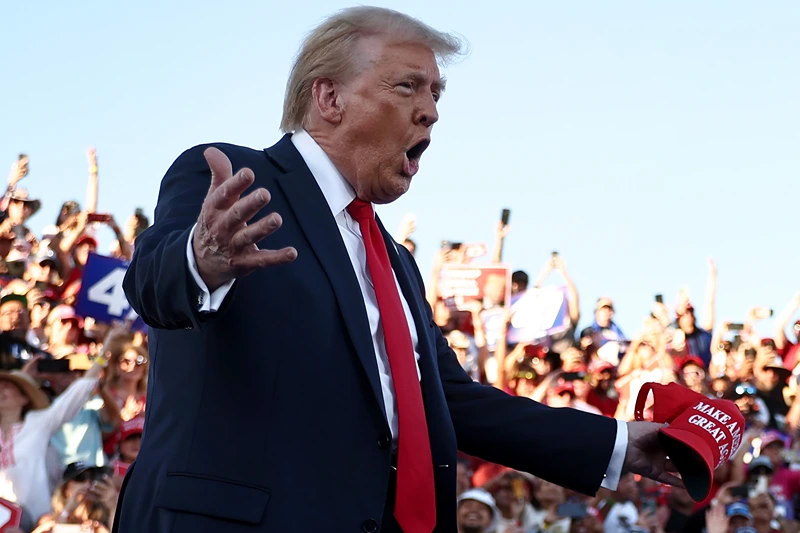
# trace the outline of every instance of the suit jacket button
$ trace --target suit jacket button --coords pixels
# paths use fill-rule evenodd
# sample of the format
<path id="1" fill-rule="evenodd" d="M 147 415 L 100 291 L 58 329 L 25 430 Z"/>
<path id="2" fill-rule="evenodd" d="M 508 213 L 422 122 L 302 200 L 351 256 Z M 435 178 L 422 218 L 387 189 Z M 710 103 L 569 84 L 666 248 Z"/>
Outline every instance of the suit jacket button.
<path id="1" fill-rule="evenodd" d="M 377 442 L 378 447 L 382 449 L 385 449 L 389 447 L 391 443 L 391 437 L 387 435 L 384 435 L 379 438 Z"/>
<path id="2" fill-rule="evenodd" d="M 367 519 L 362 525 L 362 530 L 366 533 L 376 533 L 378 530 L 378 526 L 377 522 L 373 519 Z"/>

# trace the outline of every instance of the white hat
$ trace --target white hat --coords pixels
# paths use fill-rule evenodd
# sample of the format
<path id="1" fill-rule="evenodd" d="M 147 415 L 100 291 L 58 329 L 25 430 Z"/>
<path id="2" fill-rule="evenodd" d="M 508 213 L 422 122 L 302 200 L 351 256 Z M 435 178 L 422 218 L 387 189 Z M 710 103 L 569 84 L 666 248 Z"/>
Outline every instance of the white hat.
<path id="1" fill-rule="evenodd" d="M 60 231 L 58 227 L 59 226 L 54 225 L 50 224 L 52 225 L 45 226 L 42 231 L 43 237 L 46 238 L 51 238 L 56 236 Z"/>
<path id="2" fill-rule="evenodd" d="M 486 531 L 494 531 L 499 517 L 499 511 L 496 506 L 495 500 L 489 492 L 481 488 L 473 488 L 464 492 L 458 497 L 457 502 L 460 506 L 460 503 L 466 500 L 473 500 L 484 504 L 489 507 L 492 518 L 492 522 Z"/>

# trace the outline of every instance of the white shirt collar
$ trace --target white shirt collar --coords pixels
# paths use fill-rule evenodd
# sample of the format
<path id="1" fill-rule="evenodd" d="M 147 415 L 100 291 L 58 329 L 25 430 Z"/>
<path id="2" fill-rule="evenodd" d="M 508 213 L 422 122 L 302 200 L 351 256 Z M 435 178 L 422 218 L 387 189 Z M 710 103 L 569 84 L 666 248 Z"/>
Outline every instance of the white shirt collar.
<path id="1" fill-rule="evenodd" d="M 328 156 L 312 137 L 304 130 L 299 130 L 292 135 L 291 140 L 308 167 L 320 188 L 335 218 L 356 198 L 355 191 L 338 170 Z"/>

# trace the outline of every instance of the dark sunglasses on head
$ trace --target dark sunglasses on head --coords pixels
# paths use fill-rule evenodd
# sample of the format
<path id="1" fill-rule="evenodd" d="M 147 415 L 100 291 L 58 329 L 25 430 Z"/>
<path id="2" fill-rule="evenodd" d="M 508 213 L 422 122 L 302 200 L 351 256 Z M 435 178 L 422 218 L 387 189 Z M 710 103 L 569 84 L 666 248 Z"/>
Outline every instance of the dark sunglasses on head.
<path id="1" fill-rule="evenodd" d="M 91 468 L 84 471 L 76 475 L 72 480 L 77 482 L 98 481 L 102 480 L 108 477 L 110 473 L 108 469 L 102 467 L 100 468 Z"/>

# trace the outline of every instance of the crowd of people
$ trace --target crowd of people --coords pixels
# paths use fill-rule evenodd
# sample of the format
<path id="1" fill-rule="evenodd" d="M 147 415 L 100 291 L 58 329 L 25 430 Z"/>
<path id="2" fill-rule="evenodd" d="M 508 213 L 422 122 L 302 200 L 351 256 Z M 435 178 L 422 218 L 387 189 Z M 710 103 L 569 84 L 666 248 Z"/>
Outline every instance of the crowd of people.
<path id="1" fill-rule="evenodd" d="M 800 419 L 798 342 L 800 333 L 800 292 L 775 319 L 777 324 L 773 338 L 759 337 L 754 325 L 774 315 L 772 310 L 753 306 L 740 323 L 715 323 L 715 311 L 717 266 L 709 259 L 704 300 L 698 310 L 685 289 L 678 294 L 671 310 L 659 294 L 649 309 L 643 309 L 643 326 L 639 332 L 625 332 L 614 322 L 615 306 L 611 297 L 597 297 L 593 316 L 581 323 L 578 288 L 569 273 L 563 258 L 554 253 L 534 281 L 521 269 L 511 274 L 511 298 L 498 330 L 488 335 L 490 313 L 485 302 L 473 301 L 457 305 L 437 290 L 445 267 L 470 262 L 469 246 L 444 242 L 434 261 L 428 296 L 435 322 L 443 331 L 465 369 L 476 379 L 512 394 L 527 397 L 557 408 L 571 408 L 628 421 L 634 420 L 634 408 L 643 383 L 678 383 L 710 398 L 732 399 L 745 416 L 748 428 L 739 451 L 715 471 L 713 491 L 704 502 L 693 502 L 685 489 L 666 486 L 625 474 L 615 492 L 602 489 L 596 498 L 584 497 L 529 475 L 465 456 L 459 465 L 459 533 L 624 532 L 795 532 L 800 530 L 800 461 L 796 436 Z M 515 304 L 529 291 L 539 291 L 549 283 L 564 288 L 565 324 L 558 333 L 525 342 L 513 342 Z M 491 262 L 502 263 L 503 242 L 510 228 L 499 222 Z M 413 254 L 413 217 L 406 218 L 396 236 Z M 653 401 L 648 400 L 645 419 Z"/>
<path id="2" fill-rule="evenodd" d="M 138 452 L 143 428 L 148 368 L 147 334 L 131 330 L 131 323 L 104 324 L 75 312 L 84 270 L 91 253 L 98 253 L 98 233 L 104 225 L 117 237 L 111 249 L 102 254 L 130 260 L 135 238 L 150 224 L 140 209 L 130 216 L 123 230 L 109 213 L 98 213 L 98 164 L 95 150 L 87 151 L 89 171 L 88 192 L 84 207 L 70 199 L 54 212 L 54 224 L 47 226 L 41 235 L 34 234 L 26 224 L 42 207 L 42 203 L 20 185 L 30 169 L 27 156 L 21 156 L 12 166 L 7 189 L 0 202 L 0 412 L 0 497 L 5 507 L 21 509 L 21 524 L 3 531 L 47 533 L 79 525 L 82 531 L 103 532 L 110 531 L 122 478 Z"/>
<path id="3" fill-rule="evenodd" d="M 631 421 L 638 393 L 645 382 L 678 383 L 707 396 L 734 400 L 745 416 L 749 427 L 739 452 L 716 471 L 712 494 L 703 502 L 693 502 L 686 491 L 624 474 L 616 491 L 603 490 L 594 498 L 585 497 L 533 476 L 463 455 L 458 466 L 458 533 L 679 532 L 795 532 L 800 530 L 800 459 L 796 459 L 800 407 L 798 351 L 800 294 L 796 295 L 776 319 L 778 325 L 772 338 L 761 338 L 753 326 L 773 313 L 755 306 L 740 323 L 715 324 L 716 264 L 709 262 L 704 302 L 697 310 L 687 293 L 680 293 L 671 309 L 661 297 L 643 312 L 644 324 L 640 332 L 624 332 L 614 321 L 615 305 L 611 297 L 597 297 L 594 315 L 582 321 L 577 284 L 570 276 L 564 259 L 554 253 L 535 279 L 519 269 L 510 276 L 510 301 L 502 302 L 500 315 L 484 301 L 455 304 L 439 292 L 443 269 L 474 260 L 467 247 L 444 243 L 435 260 L 427 294 L 435 319 L 466 371 L 477 381 L 559 408 L 571 408 Z M 14 164 L 0 204 L 0 498 L 22 508 L 22 522 L 16 532 L 57 533 L 61 524 L 80 524 L 89 532 L 110 531 L 122 478 L 137 454 L 143 429 L 149 364 L 146 332 L 131 330 L 130 323 L 104 324 L 75 312 L 84 268 L 91 252 L 130 260 L 136 237 L 150 224 L 142 210 L 136 210 L 121 229 L 111 214 L 98 212 L 98 164 L 95 150 L 88 150 L 89 181 L 85 206 L 71 199 L 53 211 L 55 223 L 36 236 L 25 224 L 43 208 L 41 202 L 19 185 L 28 173 L 28 159 L 22 155 Z M 514 301 L 549 284 L 564 287 L 565 325 L 556 333 L 525 342 L 512 342 Z M 396 238 L 414 254 L 413 218 L 406 218 Z M 502 264 L 503 242 L 510 228 L 501 221 L 490 262 Z M 97 233 L 105 225 L 116 237 L 110 250 L 99 253 Z"/>

